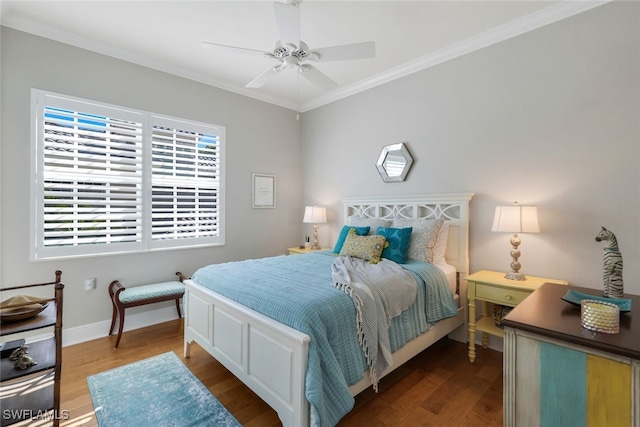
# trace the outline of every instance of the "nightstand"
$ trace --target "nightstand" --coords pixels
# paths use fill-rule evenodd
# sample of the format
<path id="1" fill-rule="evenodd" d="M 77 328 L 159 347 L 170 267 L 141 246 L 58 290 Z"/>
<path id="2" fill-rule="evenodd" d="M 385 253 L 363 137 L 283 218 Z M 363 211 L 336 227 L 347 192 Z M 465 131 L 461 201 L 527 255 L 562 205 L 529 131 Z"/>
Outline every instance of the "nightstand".
<path id="1" fill-rule="evenodd" d="M 291 247 L 287 249 L 289 255 L 302 254 L 306 254 L 311 252 L 318 251 L 318 250 L 313 250 L 310 248 Z M 330 249 L 328 248 L 323 248 L 319 250 L 321 250 Z"/>
<path id="2" fill-rule="evenodd" d="M 475 343 L 475 334 L 477 330 L 482 332 L 482 342 L 483 348 L 487 348 L 489 334 L 500 337 L 504 337 L 504 331 L 496 325 L 489 308 L 489 304 L 497 304 L 512 307 L 516 306 L 544 283 L 548 282 L 563 285 L 568 285 L 568 281 L 530 276 L 526 276 L 527 280 L 521 281 L 506 279 L 504 272 L 498 272 L 482 270 L 466 277 L 469 315 L 469 349 L 468 354 L 470 362 L 474 362 L 476 356 Z M 482 317 L 476 321 L 476 300 L 480 300 L 482 304 Z"/>

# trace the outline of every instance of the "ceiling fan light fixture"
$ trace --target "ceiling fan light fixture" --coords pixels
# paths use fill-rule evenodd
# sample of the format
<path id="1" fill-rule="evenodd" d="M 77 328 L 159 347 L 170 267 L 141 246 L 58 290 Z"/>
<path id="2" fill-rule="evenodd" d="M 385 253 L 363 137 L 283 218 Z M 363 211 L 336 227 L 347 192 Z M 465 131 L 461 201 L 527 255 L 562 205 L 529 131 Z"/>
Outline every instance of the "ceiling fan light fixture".
<path id="1" fill-rule="evenodd" d="M 283 58 L 283 65 L 289 68 L 293 68 L 297 66 L 299 61 L 297 60 L 299 59 L 294 56 L 288 56 Z"/>
<path id="2" fill-rule="evenodd" d="M 283 45 L 279 40 L 274 46 L 272 56 L 279 58 L 283 58 L 289 56 L 294 56 L 300 59 L 304 59 L 308 54 L 309 48 L 304 42 L 300 41 L 300 48 L 290 43 Z"/>
<path id="3" fill-rule="evenodd" d="M 261 54 L 266 58 L 274 59 L 280 63 L 268 69 L 245 86 L 252 88 L 258 88 L 262 86 L 286 68 L 297 69 L 299 73 L 304 73 L 304 77 L 315 86 L 325 90 L 333 89 L 338 84 L 312 65 L 305 62 L 310 61 L 316 61 L 323 62 L 371 58 L 375 58 L 375 42 L 367 42 L 321 48 L 310 51 L 308 45 L 300 40 L 300 10 L 298 6 L 302 0 L 282 0 L 274 3 L 276 22 L 280 35 L 280 40 L 275 43 L 272 52 L 263 52 L 256 50 L 203 42 L 203 46 L 210 50 L 228 51 L 249 54 Z"/>

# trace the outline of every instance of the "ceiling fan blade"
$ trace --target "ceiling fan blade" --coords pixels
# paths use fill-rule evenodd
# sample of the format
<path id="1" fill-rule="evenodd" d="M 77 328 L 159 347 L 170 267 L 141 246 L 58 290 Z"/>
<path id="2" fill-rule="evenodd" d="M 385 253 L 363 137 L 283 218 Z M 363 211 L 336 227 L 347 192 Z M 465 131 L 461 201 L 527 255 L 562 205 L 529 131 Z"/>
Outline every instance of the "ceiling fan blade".
<path id="1" fill-rule="evenodd" d="M 257 50 L 238 47 L 219 44 L 207 42 L 202 42 L 202 47 L 209 50 L 219 51 L 223 51 L 232 53 L 249 54 L 254 55 L 256 54 L 263 55 L 264 51 Z"/>
<path id="2" fill-rule="evenodd" d="M 318 62 L 322 62 L 344 60 L 374 58 L 376 55 L 375 42 L 363 42 L 365 43 L 360 43 L 315 49 L 312 50 L 319 55 Z"/>
<path id="3" fill-rule="evenodd" d="M 246 85 L 247 88 L 257 88 L 261 87 L 266 83 L 273 78 L 279 73 L 280 69 L 276 65 L 275 67 L 271 67 L 265 71 L 253 80 Z"/>
<path id="4" fill-rule="evenodd" d="M 335 82 L 323 73 L 316 68 L 309 64 L 305 64 L 300 67 L 300 74 L 313 84 L 323 89 L 328 90 L 332 89 L 337 86 L 337 83 Z"/>
<path id="5" fill-rule="evenodd" d="M 274 5 L 276 21 L 280 36 L 281 45 L 292 44 L 299 48 L 300 44 L 300 11 L 299 7 L 289 4 L 275 2 Z"/>

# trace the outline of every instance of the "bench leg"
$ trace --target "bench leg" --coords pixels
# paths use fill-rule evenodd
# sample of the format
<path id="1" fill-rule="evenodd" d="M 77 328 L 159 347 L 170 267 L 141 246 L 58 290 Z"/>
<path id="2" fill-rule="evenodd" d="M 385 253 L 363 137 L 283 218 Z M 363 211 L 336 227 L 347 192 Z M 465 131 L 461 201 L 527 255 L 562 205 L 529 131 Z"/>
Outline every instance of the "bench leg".
<path id="1" fill-rule="evenodd" d="M 117 337 L 115 345 L 115 348 L 117 348 L 119 344 L 123 330 L 124 323 L 125 317 L 125 311 L 124 307 L 120 308 L 121 307 L 118 307 L 119 319 L 119 325 Z"/>
<path id="2" fill-rule="evenodd" d="M 177 314 L 178 312 L 178 318 L 180 318 L 182 317 L 181 313 L 180 304 L 180 298 L 176 298 L 175 303 L 176 301 Z"/>
<path id="3" fill-rule="evenodd" d="M 115 325 L 117 313 L 117 307 L 113 301 L 112 300 L 113 309 L 112 318 L 110 327 L 109 332 L 109 337 L 113 333 Z"/>

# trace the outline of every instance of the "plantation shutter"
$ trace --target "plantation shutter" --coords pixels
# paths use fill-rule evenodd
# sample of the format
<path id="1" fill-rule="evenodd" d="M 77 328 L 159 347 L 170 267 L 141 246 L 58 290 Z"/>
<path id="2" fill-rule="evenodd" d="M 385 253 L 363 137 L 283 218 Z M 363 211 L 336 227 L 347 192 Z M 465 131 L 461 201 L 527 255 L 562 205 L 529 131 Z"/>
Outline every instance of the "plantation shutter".
<path id="1" fill-rule="evenodd" d="M 152 142 L 151 179 L 152 185 L 151 208 L 151 247 L 167 247 L 182 243 L 176 240 L 196 239 L 192 244 L 217 243 L 221 242 L 220 224 L 220 185 L 221 143 L 222 129 L 197 123 L 192 123 L 156 116 L 152 116 Z"/>
<path id="2" fill-rule="evenodd" d="M 42 171 L 38 176 L 41 183 L 40 230 L 37 247 L 38 257 L 84 254 L 140 249 L 142 238 L 142 126 L 140 114 L 134 112 L 49 96 L 44 96 L 39 107 L 38 128 Z"/>
<path id="3" fill-rule="evenodd" d="M 224 127 L 159 116 L 149 113 L 46 92 L 34 89 L 32 93 L 34 162 L 32 186 L 32 259 L 41 259 L 224 244 L 223 211 L 223 163 Z"/>

